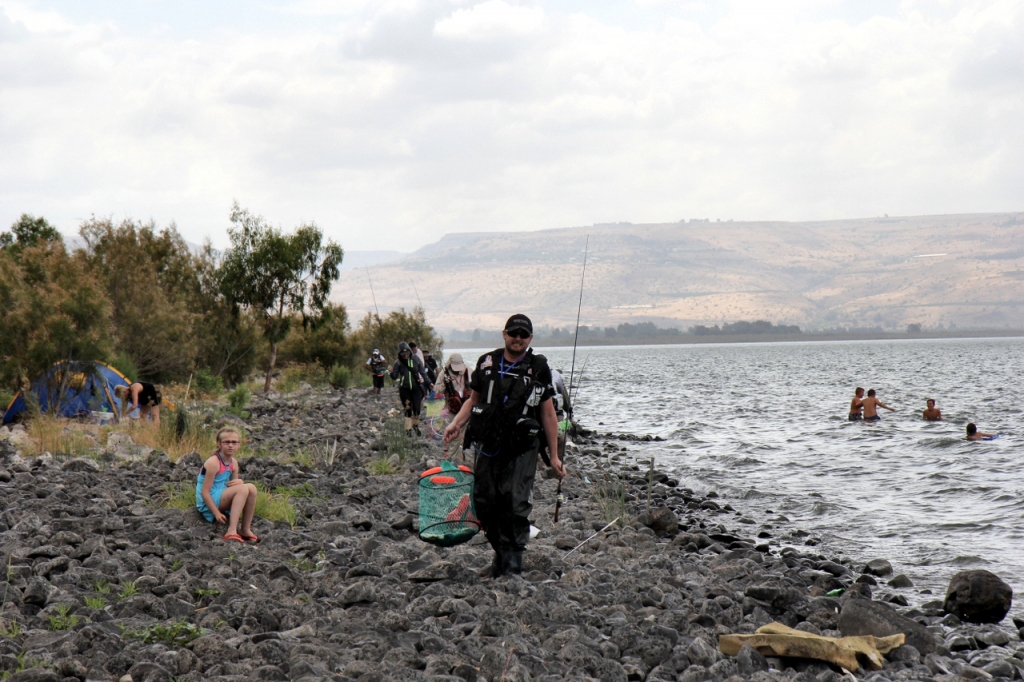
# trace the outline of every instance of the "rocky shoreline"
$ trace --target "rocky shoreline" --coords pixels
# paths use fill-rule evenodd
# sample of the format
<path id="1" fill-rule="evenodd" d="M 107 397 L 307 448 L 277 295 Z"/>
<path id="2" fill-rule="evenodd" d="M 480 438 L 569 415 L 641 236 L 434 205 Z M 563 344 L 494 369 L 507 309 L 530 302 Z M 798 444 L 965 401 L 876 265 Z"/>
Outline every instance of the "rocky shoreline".
<path id="1" fill-rule="evenodd" d="M 906 644 L 889 653 L 882 671 L 857 670 L 855 677 L 874 680 L 1024 679 L 1024 643 L 1008 620 L 999 625 L 969 625 L 944 610 L 943 595 L 920 594 L 884 560 L 855 560 L 820 553 L 800 531 L 758 524 L 712 492 L 697 495 L 664 473 L 641 468 L 613 436 L 583 435 L 571 451 L 559 523 L 553 524 L 556 482 L 538 477 L 532 519 L 540 532 L 526 552 L 523 577 L 479 578 L 492 557 L 483 537 L 449 550 L 425 545 L 415 536 L 416 474 L 443 457 L 437 443 L 418 439 L 405 459 L 390 462 L 399 474 L 371 475 L 366 465 L 380 456 L 393 397 L 309 388 L 294 394 L 254 398 L 245 429 L 260 454 L 242 462 L 242 478 L 272 487 L 301 487 L 310 494 L 294 498 L 296 525 L 257 520 L 258 547 L 221 542 L 222 529 L 203 522 L 196 512 L 163 507 L 167 483 L 193 481 L 201 459 L 193 454 L 172 463 L 163 453 L 103 458 L 20 457 L 9 442 L 0 441 L 0 551 L 7 569 L 0 615 L 0 672 L 17 681 L 125 680 L 152 682 L 215 680 L 687 680 L 839 680 L 845 673 L 822 662 L 763 656 L 747 646 L 734 658 L 718 651 L 719 635 L 753 631 L 773 621 L 810 633 L 836 637 L 852 634 L 906 634 Z M 568 554 L 618 514 L 628 521 L 603 532 Z M 305 458 L 276 456 L 299 449 Z"/>

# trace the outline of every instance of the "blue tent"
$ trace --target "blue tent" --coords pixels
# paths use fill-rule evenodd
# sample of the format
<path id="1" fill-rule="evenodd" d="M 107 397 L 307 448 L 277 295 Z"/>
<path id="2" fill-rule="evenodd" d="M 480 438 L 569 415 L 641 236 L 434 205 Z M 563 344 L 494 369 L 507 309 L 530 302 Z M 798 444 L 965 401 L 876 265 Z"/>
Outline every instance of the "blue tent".
<path id="1" fill-rule="evenodd" d="M 129 386 L 130 382 L 117 370 L 101 362 L 62 361 L 55 364 L 34 382 L 31 389 L 33 398 L 37 400 L 42 413 L 54 413 L 64 417 L 73 417 L 87 414 L 91 411 L 104 412 L 113 412 L 115 416 L 120 415 L 121 401 L 114 396 L 115 386 Z M 23 392 L 19 392 L 4 413 L 2 423 L 7 424 L 27 408 Z"/>

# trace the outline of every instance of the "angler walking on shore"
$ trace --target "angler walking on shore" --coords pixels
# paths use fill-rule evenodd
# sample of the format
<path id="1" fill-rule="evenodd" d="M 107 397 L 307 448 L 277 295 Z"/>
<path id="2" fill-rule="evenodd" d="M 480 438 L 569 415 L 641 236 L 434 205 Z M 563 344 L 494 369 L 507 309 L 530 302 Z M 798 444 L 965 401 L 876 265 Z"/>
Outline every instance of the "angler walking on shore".
<path id="1" fill-rule="evenodd" d="M 534 354 L 529 346 L 533 336 L 531 319 L 517 313 L 508 319 L 503 332 L 504 346 L 480 357 L 470 380 L 470 392 L 461 409 L 443 435 L 446 444 L 457 438 L 463 426 L 469 424 L 465 440 L 476 452 L 474 498 L 477 514 L 495 554 L 490 577 L 522 573 L 523 555 L 530 533 L 531 498 L 541 438 L 546 440 L 550 454 L 552 468 L 560 479 L 566 473 L 557 454 L 557 421 L 552 400 L 553 393 L 551 372 L 544 356 Z"/>
<path id="2" fill-rule="evenodd" d="M 409 435 L 414 430 L 417 436 L 422 435 L 419 426 L 419 422 L 423 397 L 428 384 L 423 365 L 405 341 L 398 344 L 398 357 L 391 370 L 390 375 L 393 380 L 397 381 L 399 388 L 399 395 L 405 411 L 405 430 Z"/>

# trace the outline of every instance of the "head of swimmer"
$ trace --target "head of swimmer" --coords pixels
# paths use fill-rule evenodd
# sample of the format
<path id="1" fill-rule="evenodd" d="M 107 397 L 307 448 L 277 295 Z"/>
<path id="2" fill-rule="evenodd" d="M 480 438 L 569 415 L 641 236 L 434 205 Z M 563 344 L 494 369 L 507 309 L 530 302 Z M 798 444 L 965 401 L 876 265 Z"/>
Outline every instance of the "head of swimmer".
<path id="1" fill-rule="evenodd" d="M 966 432 L 968 437 L 975 435 L 977 432 L 977 426 L 973 423 L 968 423 L 966 427 Z"/>
<path id="2" fill-rule="evenodd" d="M 857 387 L 855 390 L 855 396 L 858 398 L 862 397 L 864 393 L 864 389 L 861 387 Z"/>
<path id="3" fill-rule="evenodd" d="M 935 400 L 933 399 L 927 399 L 926 402 L 926 406 L 929 410 L 934 408 L 935 406 Z"/>
<path id="4" fill-rule="evenodd" d="M 870 397 L 874 397 L 876 394 L 876 393 L 875 389 L 870 389 L 867 394 L 869 398 Z"/>

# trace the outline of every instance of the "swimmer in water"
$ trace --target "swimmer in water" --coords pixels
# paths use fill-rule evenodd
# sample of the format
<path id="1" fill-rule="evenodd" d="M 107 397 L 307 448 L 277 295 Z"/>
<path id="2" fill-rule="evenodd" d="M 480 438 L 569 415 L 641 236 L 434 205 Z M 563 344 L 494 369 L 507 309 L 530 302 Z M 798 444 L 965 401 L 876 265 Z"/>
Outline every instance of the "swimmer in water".
<path id="1" fill-rule="evenodd" d="M 935 407 L 935 403 L 934 399 L 926 399 L 926 408 L 922 414 L 924 420 L 933 421 L 942 421 L 942 416 L 941 411 Z"/>
<path id="2" fill-rule="evenodd" d="M 966 436 L 967 440 L 980 440 L 988 438 L 993 438 L 995 434 L 979 432 L 975 424 L 973 423 L 968 423 L 966 427 Z"/>
<path id="3" fill-rule="evenodd" d="M 863 417 L 861 412 L 863 407 L 863 403 L 864 389 L 858 386 L 855 390 L 855 396 L 851 401 L 848 419 L 850 421 L 855 421 L 862 420 Z"/>
<path id="4" fill-rule="evenodd" d="M 877 408 L 880 407 L 894 412 L 895 410 L 881 402 L 876 396 L 876 390 L 870 389 L 867 394 L 867 397 L 862 400 L 862 404 L 864 411 L 864 421 L 880 421 L 880 417 L 877 413 Z"/>

